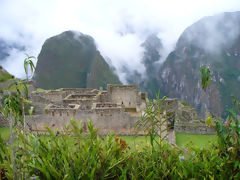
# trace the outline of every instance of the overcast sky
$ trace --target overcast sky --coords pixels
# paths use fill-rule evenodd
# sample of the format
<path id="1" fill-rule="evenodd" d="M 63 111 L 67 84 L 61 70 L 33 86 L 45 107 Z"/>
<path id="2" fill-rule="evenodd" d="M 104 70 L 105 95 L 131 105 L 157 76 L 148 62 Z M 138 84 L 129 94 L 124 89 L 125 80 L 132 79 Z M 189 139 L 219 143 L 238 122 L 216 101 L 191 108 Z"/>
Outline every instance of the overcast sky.
<path id="1" fill-rule="evenodd" d="M 240 11 L 240 0 L 0 0 L 0 38 L 10 42 L 16 42 L 26 47 L 26 53 L 37 57 L 45 40 L 50 37 L 67 30 L 76 30 L 92 36 L 95 40 L 98 48 L 104 57 L 108 57 L 120 76 L 124 82 L 124 76 L 121 72 L 122 64 L 132 70 L 136 70 L 142 73 L 144 68 L 140 61 L 142 53 L 142 49 L 140 45 L 149 34 L 155 33 L 161 38 L 165 49 L 165 56 L 173 49 L 178 38 L 185 28 L 205 16 L 211 16 L 223 12 Z M 11 51 L 10 56 L 2 65 L 11 73 L 19 77 L 23 77 L 24 71 L 21 67 L 25 56 L 23 52 Z"/>

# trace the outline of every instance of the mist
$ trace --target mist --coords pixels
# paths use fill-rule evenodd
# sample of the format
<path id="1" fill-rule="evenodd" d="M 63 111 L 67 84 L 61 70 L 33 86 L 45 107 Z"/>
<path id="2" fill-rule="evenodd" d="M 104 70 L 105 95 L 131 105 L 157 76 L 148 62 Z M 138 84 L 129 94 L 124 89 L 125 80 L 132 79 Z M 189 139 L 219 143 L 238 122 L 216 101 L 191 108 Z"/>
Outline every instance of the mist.
<path id="1" fill-rule="evenodd" d="M 0 39 L 11 44 L 16 44 L 24 48 L 23 52 L 14 48 L 8 51 L 9 56 L 7 58 L 0 60 L 1 65 L 8 71 L 18 77 L 24 77 L 23 62 L 26 53 L 37 57 L 45 40 L 50 37 L 59 34 L 64 31 L 73 30 L 92 36 L 95 40 L 98 49 L 108 62 L 114 67 L 122 82 L 127 83 L 127 73 L 123 70 L 125 66 L 131 72 L 136 72 L 144 76 L 146 70 L 141 60 L 145 51 L 141 45 L 149 35 L 154 34 L 161 40 L 163 46 L 162 55 L 158 63 L 163 62 L 167 56 L 175 47 L 177 41 L 182 32 L 189 26 L 205 16 L 211 16 L 222 12 L 239 11 L 240 7 L 239 0 L 204 0 L 198 1 L 184 0 L 180 1 L 176 0 L 171 0 L 167 1 L 161 0 L 123 0 L 119 1 L 103 0 L 91 0 L 85 1 L 81 0 L 70 0 L 66 1 L 62 0 L 43 0 L 39 1 L 23 0 L 1 0 L 0 5 Z"/>

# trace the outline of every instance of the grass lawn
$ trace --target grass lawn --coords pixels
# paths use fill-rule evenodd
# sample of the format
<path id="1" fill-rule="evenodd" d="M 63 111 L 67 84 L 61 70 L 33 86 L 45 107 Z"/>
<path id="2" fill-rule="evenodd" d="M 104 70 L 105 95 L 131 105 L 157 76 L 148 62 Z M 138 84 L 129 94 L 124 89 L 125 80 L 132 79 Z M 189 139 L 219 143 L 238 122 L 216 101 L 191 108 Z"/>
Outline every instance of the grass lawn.
<path id="1" fill-rule="evenodd" d="M 181 147 L 185 146 L 187 144 L 192 142 L 194 144 L 200 147 L 207 147 L 209 146 L 209 142 L 216 142 L 217 138 L 217 136 L 215 135 L 202 135 L 192 134 L 180 133 L 176 133 L 176 144 Z M 148 136 L 121 136 L 119 137 L 126 141 L 126 143 L 130 146 L 134 146 L 136 145 L 140 147 L 147 145 L 145 144 L 150 144 Z M 7 140 L 10 136 L 10 131 L 9 127 L 0 127 L 0 134 L 4 140 Z"/>
<path id="2" fill-rule="evenodd" d="M 192 134 L 180 133 L 176 133 L 176 143 L 177 145 L 182 147 L 186 145 L 187 144 L 192 142 L 195 145 L 201 147 L 207 147 L 209 146 L 209 142 L 216 142 L 217 140 L 217 136 L 215 135 L 204 135 Z"/>
<path id="3" fill-rule="evenodd" d="M 149 136 L 120 136 L 120 138 L 121 138 L 126 141 L 126 142 L 129 146 L 133 146 L 137 145 L 141 147 L 146 145 L 147 144 L 151 145 L 150 144 Z"/>
<path id="4" fill-rule="evenodd" d="M 210 144 L 208 143 L 212 142 L 216 142 L 217 140 L 217 136 L 215 135 L 204 135 L 192 134 L 180 133 L 176 133 L 176 144 L 181 147 L 183 147 L 189 143 L 191 143 L 191 142 L 195 145 L 199 147 L 209 147 Z M 150 146 L 150 141 L 148 136 L 121 136 L 122 139 L 126 141 L 129 146 L 133 146 L 136 145 L 140 147 L 142 147 L 149 143 Z"/>
<path id="5" fill-rule="evenodd" d="M 10 128 L 8 127 L 0 127 L 0 136 L 5 140 L 7 140 L 10 136 Z"/>

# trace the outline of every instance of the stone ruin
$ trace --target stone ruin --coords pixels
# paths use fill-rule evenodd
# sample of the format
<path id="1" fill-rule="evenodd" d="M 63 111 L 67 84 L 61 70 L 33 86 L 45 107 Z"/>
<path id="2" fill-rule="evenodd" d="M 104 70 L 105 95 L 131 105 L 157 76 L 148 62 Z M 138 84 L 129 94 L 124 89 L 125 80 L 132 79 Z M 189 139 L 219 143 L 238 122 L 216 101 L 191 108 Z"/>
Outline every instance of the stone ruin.
<path id="1" fill-rule="evenodd" d="M 134 85 L 115 85 L 109 84 L 107 87 L 107 91 L 87 88 L 64 88 L 56 90 L 43 91 L 41 92 L 35 91 L 31 93 L 31 100 L 35 109 L 35 113 L 28 122 L 29 128 L 33 131 L 45 131 L 46 126 L 60 130 L 64 130 L 65 125 L 70 122 L 71 118 L 82 121 L 84 128 L 88 120 L 92 120 L 94 127 L 98 129 L 100 134 L 108 134 L 111 132 L 122 135 L 127 135 L 134 134 L 135 130 L 134 129 L 136 121 L 141 117 L 142 112 L 145 108 L 148 100 L 147 94 L 139 91 L 138 86 Z"/>
<path id="2" fill-rule="evenodd" d="M 166 110 L 169 115 L 168 127 L 171 129 L 174 129 L 175 132 L 182 132 L 192 134 L 215 134 L 215 130 L 214 127 L 210 127 L 206 126 L 205 120 L 197 114 L 197 112 L 191 106 L 185 105 L 177 99 L 167 98 L 166 99 L 163 106 L 165 106 Z"/>
<path id="3" fill-rule="evenodd" d="M 98 129 L 100 134 L 108 134 L 111 132 L 121 135 L 135 135 L 135 123 L 140 119 L 143 112 L 148 103 L 148 98 L 147 93 L 140 92 L 137 85 L 115 85 L 109 84 L 106 91 L 102 90 L 87 88 L 63 88 L 55 90 L 40 90 L 32 91 L 30 98 L 34 107 L 34 113 L 31 117 L 31 119 L 27 118 L 27 123 L 30 130 L 38 132 L 45 132 L 47 126 L 53 129 L 58 129 L 59 131 L 63 131 L 65 126 L 70 123 L 70 119 L 74 118 L 77 121 L 81 120 L 84 128 L 88 120 L 92 120 L 94 127 Z M 214 128 L 207 127 L 204 120 L 198 116 L 195 110 L 189 106 L 182 104 L 178 99 L 166 98 L 163 105 L 168 116 L 168 121 L 167 126 L 172 131 L 196 134 L 215 134 Z M 5 118 L 0 113 L 0 126 L 7 126 L 8 124 Z M 139 134 L 144 134 L 143 132 L 139 132 Z"/>

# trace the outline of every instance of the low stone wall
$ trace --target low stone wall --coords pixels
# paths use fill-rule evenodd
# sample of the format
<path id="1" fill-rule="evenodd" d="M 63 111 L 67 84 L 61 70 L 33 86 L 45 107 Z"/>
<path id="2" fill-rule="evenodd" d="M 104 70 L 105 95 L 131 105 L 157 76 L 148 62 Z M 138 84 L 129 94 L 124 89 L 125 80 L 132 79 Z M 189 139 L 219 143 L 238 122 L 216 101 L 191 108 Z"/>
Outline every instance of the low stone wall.
<path id="1" fill-rule="evenodd" d="M 176 132 L 180 132 L 192 134 L 203 134 L 201 135 L 208 134 L 216 134 L 215 129 L 214 127 L 209 127 L 204 124 L 197 124 L 197 125 L 189 123 L 186 123 L 182 124 L 176 124 L 174 125 L 174 129 Z"/>
<path id="2" fill-rule="evenodd" d="M 98 92 L 98 91 L 97 89 L 89 88 L 61 88 L 60 90 L 64 92 L 65 93 L 63 98 L 64 98 L 71 94 L 95 94 L 95 96 Z"/>
<path id="3" fill-rule="evenodd" d="M 121 108 L 113 108 L 109 109 L 98 109 L 82 111 L 68 110 L 68 113 L 63 113 L 61 109 L 53 111 L 55 113 L 49 111 L 47 114 L 37 115 L 33 115 L 31 120 L 27 121 L 30 126 L 30 130 L 38 131 L 42 131 L 46 130 L 45 126 L 62 131 L 66 124 L 70 124 L 70 119 L 73 118 L 78 122 L 82 121 L 85 127 L 88 120 L 92 120 L 92 122 L 95 128 L 98 129 L 99 134 L 104 135 L 111 133 L 115 133 L 119 135 L 134 135 L 135 133 L 134 126 L 139 117 L 132 117 L 127 113 L 123 112 Z M 76 111 L 75 112 L 70 111 Z"/>
<path id="4" fill-rule="evenodd" d="M 47 100 L 44 96 L 43 98 L 43 93 L 42 93 L 34 92 L 36 93 L 32 93 L 31 96 L 31 100 L 35 103 L 47 104 L 52 103 L 52 101 L 48 99 Z"/>
<path id="5" fill-rule="evenodd" d="M 174 130 L 170 130 L 166 133 L 168 133 L 167 140 L 169 143 L 169 144 L 174 145 L 176 145 L 176 138 L 175 131 Z"/>

